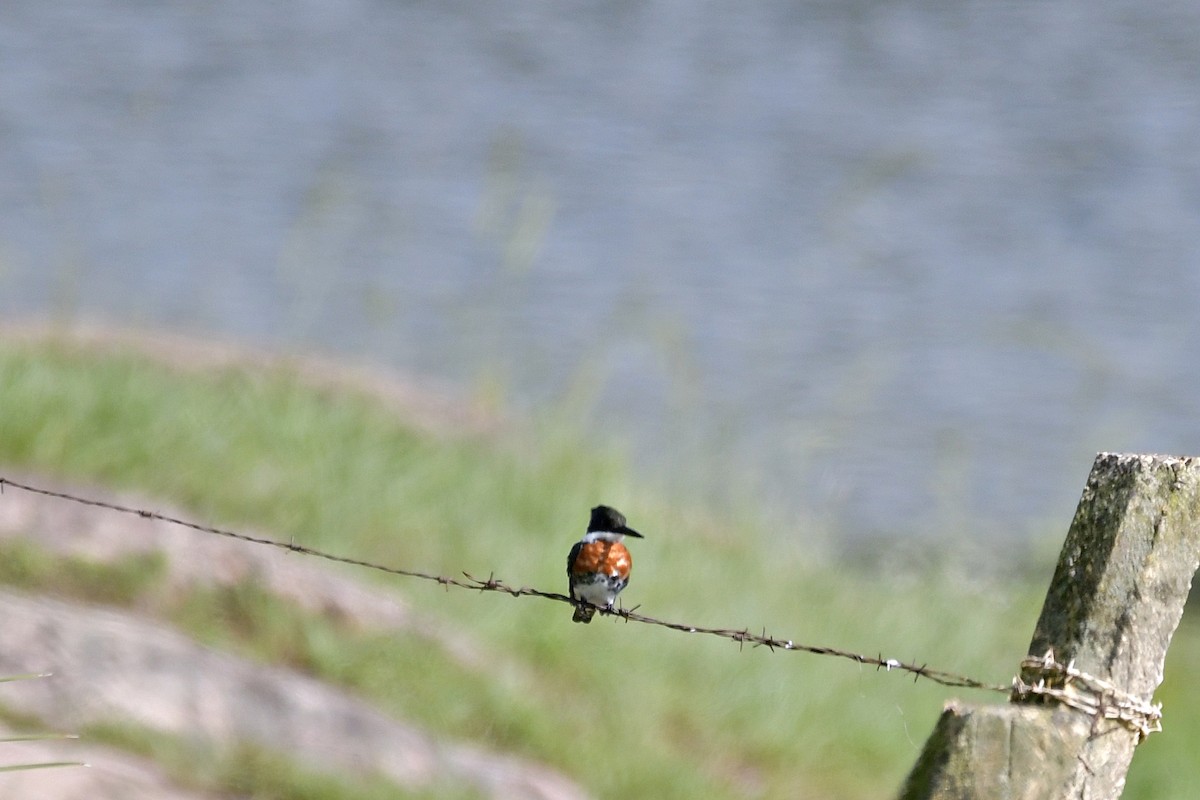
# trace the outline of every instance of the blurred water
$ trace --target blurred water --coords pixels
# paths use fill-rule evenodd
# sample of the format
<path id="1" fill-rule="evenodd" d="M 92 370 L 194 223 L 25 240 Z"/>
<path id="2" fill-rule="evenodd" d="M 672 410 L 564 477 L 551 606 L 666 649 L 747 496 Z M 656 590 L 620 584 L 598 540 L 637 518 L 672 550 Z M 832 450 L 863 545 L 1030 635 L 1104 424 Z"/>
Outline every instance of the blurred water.
<path id="1" fill-rule="evenodd" d="M 576 385 L 597 386 L 598 408 L 585 419 L 601 435 L 628 435 L 647 471 L 686 486 L 733 484 L 808 521 L 860 536 L 922 533 L 983 538 L 1064 530 L 1095 450 L 1200 451 L 1200 47 L 1200 5 L 1180 2 L 894 3 L 852 2 L 502 4 L 387 2 L 143 4 L 9 0 L 0 6 L 0 313 L 98 316 L 352 354 L 453 381 L 506 386 L 514 404 L 534 414 Z"/>

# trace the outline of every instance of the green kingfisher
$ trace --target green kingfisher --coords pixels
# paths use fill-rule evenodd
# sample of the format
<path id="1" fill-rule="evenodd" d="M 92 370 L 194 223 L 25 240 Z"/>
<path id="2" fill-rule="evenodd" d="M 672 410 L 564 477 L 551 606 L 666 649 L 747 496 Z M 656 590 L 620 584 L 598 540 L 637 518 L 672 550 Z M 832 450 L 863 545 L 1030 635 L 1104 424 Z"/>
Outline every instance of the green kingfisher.
<path id="1" fill-rule="evenodd" d="M 601 505 L 592 509 L 586 533 L 571 549 L 567 564 L 570 597 L 578 602 L 573 617 L 574 622 L 590 623 L 598 606 L 611 609 L 617 596 L 628 583 L 632 562 L 631 554 L 622 542 L 625 535 L 643 539 L 643 535 L 628 527 L 624 515 L 610 507 Z"/>

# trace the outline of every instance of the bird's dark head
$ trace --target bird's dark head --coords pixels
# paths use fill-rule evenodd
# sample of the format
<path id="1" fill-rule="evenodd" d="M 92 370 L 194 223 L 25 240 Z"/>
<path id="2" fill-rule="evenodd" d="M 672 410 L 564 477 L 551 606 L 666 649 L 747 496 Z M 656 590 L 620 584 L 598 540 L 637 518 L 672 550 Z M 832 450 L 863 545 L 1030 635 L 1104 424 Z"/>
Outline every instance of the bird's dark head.
<path id="1" fill-rule="evenodd" d="M 611 507 L 604 505 L 599 505 L 592 509 L 587 532 L 610 532 L 638 538 L 644 538 L 641 534 L 626 525 L 626 519 L 623 514 Z"/>

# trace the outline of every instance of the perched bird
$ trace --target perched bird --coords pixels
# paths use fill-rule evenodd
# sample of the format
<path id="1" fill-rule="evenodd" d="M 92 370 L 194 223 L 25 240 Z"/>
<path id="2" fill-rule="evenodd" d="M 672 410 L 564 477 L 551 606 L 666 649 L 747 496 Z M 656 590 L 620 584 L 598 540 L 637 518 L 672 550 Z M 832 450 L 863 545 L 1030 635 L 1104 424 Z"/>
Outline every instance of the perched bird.
<path id="1" fill-rule="evenodd" d="M 626 526 L 626 519 L 621 513 L 608 506 L 601 505 L 592 509 L 587 531 L 581 540 L 572 547 L 567 564 L 570 596 L 578 602 L 573 617 L 574 622 L 590 623 L 598 605 L 611 610 L 617 595 L 627 586 L 633 559 L 622 541 L 625 536 L 643 538 L 641 534 Z"/>

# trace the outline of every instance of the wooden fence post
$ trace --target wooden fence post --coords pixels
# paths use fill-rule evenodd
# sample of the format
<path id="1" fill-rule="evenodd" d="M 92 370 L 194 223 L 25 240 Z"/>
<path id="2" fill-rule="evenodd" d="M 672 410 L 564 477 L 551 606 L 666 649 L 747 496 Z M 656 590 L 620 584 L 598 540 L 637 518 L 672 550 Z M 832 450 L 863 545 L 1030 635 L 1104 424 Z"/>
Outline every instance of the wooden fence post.
<path id="1" fill-rule="evenodd" d="M 952 702 L 946 707 L 900 793 L 901 800 L 1029 800 L 1042 799 L 1115 800 L 1120 796 L 1136 744 L 1159 721 L 1150 701 L 1161 679 L 1167 647 L 1180 620 L 1193 576 L 1200 561 L 1200 458 L 1101 454 L 1096 459 L 1063 548 L 1010 704 L 974 707 Z"/>

